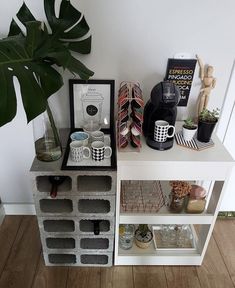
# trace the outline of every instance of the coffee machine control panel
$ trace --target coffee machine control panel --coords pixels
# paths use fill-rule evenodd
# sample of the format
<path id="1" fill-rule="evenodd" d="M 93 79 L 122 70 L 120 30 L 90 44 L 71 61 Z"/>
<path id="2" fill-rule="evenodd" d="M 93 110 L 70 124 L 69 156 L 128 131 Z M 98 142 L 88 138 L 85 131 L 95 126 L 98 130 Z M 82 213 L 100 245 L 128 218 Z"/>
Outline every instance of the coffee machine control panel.
<path id="1" fill-rule="evenodd" d="M 164 83 L 163 87 L 162 92 L 163 101 L 166 103 L 176 102 L 175 101 L 175 95 L 176 97 L 175 93 L 174 88 L 170 82 L 169 83 L 165 82 Z"/>

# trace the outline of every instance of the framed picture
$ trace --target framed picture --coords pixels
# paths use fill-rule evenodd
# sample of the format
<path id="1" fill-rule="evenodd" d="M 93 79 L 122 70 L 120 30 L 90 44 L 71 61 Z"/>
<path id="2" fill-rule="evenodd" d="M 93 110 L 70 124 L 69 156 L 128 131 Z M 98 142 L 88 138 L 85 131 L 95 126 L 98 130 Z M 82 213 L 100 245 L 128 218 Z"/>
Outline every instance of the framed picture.
<path id="1" fill-rule="evenodd" d="M 61 169 L 64 170 L 90 170 L 94 169 L 99 170 L 110 170 L 108 169 L 116 170 L 116 154 L 115 133 L 114 110 L 114 86 L 115 84 L 114 80 L 77 80 L 73 79 L 69 80 L 70 112 L 70 122 L 71 128 Z M 77 161 L 73 160 L 70 143 L 72 142 L 71 135 L 79 131 L 83 131 L 90 136 L 87 147 L 91 150 L 91 156 L 87 159 L 82 159 L 82 161 Z M 97 135 L 97 130 L 104 134 L 104 146 L 111 151 L 111 157 L 105 157 L 100 161 L 96 161 L 94 155 L 92 157 L 91 141 L 94 131 Z"/>
<path id="2" fill-rule="evenodd" d="M 114 80 L 69 80 L 70 100 L 71 122 L 71 129 L 82 128 L 86 130 L 93 129 L 92 125 L 98 128 L 96 129 L 109 129 L 113 126 L 114 102 Z"/>

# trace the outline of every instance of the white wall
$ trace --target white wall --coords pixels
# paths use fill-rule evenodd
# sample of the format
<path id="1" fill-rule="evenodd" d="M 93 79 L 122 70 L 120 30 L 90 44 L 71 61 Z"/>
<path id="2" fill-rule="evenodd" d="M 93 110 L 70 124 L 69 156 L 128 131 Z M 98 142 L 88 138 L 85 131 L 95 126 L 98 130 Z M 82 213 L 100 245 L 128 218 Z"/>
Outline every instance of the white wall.
<path id="1" fill-rule="evenodd" d="M 95 79 L 115 79 L 118 87 L 121 80 L 138 80 L 144 89 L 145 99 L 149 98 L 150 91 L 154 85 L 163 79 L 166 69 L 167 59 L 178 52 L 188 52 L 193 55 L 199 54 L 206 63 L 215 66 L 215 75 L 218 80 L 217 87 L 213 90 L 209 107 L 221 107 L 230 75 L 233 62 L 235 47 L 235 40 L 231 32 L 234 26 L 234 18 L 235 2 L 231 0 L 222 1 L 214 0 L 197 1 L 189 0 L 172 1 L 168 0 L 121 0 L 117 1 L 111 0 L 82 0 L 78 1 L 72 0 L 71 2 L 84 13 L 89 24 L 93 35 L 92 51 L 91 55 L 79 57 L 87 66 L 95 71 Z M 3 202 L 32 202 L 30 187 L 28 182 L 27 173 L 34 155 L 34 151 L 31 126 L 26 126 L 24 113 L 20 109 L 16 119 L 5 127 L 0 128 L 0 170 L 1 176 L 0 181 L 0 192 Z M 69 106 L 67 80 L 72 76 L 65 74 L 65 80 L 66 84 L 54 99 L 59 120 L 60 127 L 67 127 L 69 123 Z M 15 14 L 22 2 L 21 0 L 11 0 L 0 12 L 0 37 L 7 34 L 11 17 Z M 190 98 L 189 109 L 179 109 L 179 117 L 185 117 L 188 113 L 193 114 L 195 110 L 195 103 L 198 95 L 199 81 L 196 76 Z M 34 15 L 41 19 L 45 19 L 43 11 L 43 1 L 26 0 Z"/>
<path id="2" fill-rule="evenodd" d="M 235 114 L 235 61 L 229 82 L 228 88 L 226 92 L 226 98 L 224 102 L 221 116 L 221 120 L 218 126 L 217 133 L 219 137 L 235 160 L 235 136 L 234 132 Z M 235 167 L 234 167 L 231 175 L 229 181 L 225 197 L 224 196 L 223 202 L 221 206 L 221 211 L 235 211 L 235 195 L 234 191 L 235 183 Z"/>

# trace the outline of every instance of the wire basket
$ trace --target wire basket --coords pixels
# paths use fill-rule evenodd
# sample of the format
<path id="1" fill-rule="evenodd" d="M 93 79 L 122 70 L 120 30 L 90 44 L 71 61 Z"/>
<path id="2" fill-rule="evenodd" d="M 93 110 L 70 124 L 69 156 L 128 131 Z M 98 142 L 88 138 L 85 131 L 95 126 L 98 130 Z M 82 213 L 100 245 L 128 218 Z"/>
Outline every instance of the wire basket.
<path id="1" fill-rule="evenodd" d="M 155 213 L 159 211 L 161 207 L 166 206 L 165 199 L 160 182 L 161 181 L 122 181 L 121 188 L 121 212 L 136 212 Z"/>

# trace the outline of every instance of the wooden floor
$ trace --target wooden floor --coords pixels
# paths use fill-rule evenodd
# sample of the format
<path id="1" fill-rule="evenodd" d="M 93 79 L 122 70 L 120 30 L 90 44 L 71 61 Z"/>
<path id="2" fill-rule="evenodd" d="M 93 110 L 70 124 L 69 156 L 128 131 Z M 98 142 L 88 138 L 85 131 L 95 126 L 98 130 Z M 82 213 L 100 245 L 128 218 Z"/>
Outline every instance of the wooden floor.
<path id="1" fill-rule="evenodd" d="M 182 288 L 186 287 L 195 288 L 205 288 L 209 287 L 214 288 L 229 288 L 235 287 L 235 220 L 218 220 L 205 257 L 201 267 L 193 266 L 188 267 L 184 266 L 120 266 L 109 268 L 91 268 L 45 267 L 43 261 L 40 241 L 36 218 L 33 216 L 7 216 L 2 224 L 0 228 L 0 288 L 46 288 L 86 288 L 110 288 L 114 287 L 121 288 L 148 288 L 152 287 L 157 288 L 165 287 L 172 288 Z"/>

